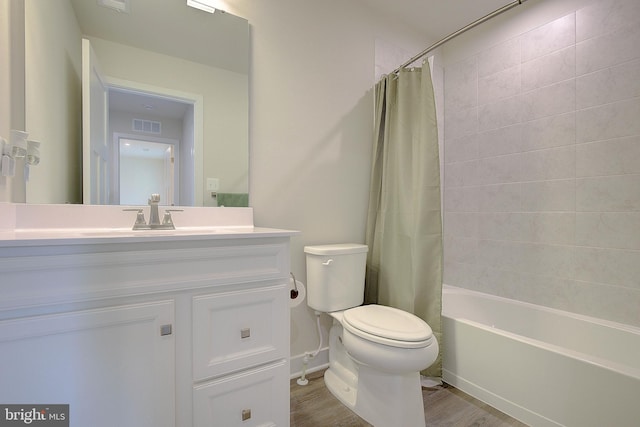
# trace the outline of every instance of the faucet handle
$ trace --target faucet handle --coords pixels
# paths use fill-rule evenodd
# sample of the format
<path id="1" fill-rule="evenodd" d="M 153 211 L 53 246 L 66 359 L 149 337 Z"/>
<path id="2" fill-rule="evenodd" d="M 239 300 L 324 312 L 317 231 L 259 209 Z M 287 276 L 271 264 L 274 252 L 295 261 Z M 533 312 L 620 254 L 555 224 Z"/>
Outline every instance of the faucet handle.
<path id="1" fill-rule="evenodd" d="M 162 226 L 166 226 L 166 227 L 171 229 L 175 229 L 175 226 L 172 220 L 171 212 L 181 212 L 184 210 L 182 209 L 165 209 L 162 222 Z"/>
<path id="2" fill-rule="evenodd" d="M 136 211 L 137 213 L 135 222 L 133 226 L 133 230 L 141 229 L 145 229 L 149 227 L 148 226 L 146 222 L 142 208 L 129 208 L 127 209 L 123 209 L 123 211 Z"/>

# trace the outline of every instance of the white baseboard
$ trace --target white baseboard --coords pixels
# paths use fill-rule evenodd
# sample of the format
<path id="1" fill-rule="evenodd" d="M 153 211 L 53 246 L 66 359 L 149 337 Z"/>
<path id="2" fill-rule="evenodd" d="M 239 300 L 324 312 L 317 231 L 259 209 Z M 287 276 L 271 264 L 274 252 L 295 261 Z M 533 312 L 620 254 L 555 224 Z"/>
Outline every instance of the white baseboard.
<path id="1" fill-rule="evenodd" d="M 315 357 L 309 359 L 306 367 L 305 374 L 307 374 L 327 368 L 329 364 L 329 356 L 328 358 L 329 351 L 328 347 L 323 347 Z M 304 353 L 290 357 L 290 379 L 294 378 L 301 377 L 304 363 Z"/>

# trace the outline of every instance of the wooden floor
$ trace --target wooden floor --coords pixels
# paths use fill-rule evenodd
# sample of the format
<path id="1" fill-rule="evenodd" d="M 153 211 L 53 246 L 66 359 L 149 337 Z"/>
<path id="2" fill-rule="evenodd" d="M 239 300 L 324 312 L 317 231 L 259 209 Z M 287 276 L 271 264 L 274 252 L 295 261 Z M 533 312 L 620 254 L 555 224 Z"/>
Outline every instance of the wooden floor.
<path id="1" fill-rule="evenodd" d="M 446 384 L 440 387 L 429 389 L 423 388 L 423 395 L 426 423 L 427 427 L 467 427 L 475 426 L 490 427 L 527 426 L 524 424 Z M 308 374 L 309 385 L 299 386 L 295 379 L 291 381 L 290 420 L 291 427 L 371 427 L 371 425 L 360 418 L 344 406 L 326 389 L 322 376 L 324 371 Z M 413 427 L 400 425 L 396 427 Z"/>

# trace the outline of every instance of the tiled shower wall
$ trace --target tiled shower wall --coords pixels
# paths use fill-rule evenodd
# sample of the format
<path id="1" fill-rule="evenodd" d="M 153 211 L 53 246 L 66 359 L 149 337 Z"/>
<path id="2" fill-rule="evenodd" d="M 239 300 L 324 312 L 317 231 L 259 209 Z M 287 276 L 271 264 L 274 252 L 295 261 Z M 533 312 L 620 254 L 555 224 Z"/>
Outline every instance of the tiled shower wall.
<path id="1" fill-rule="evenodd" d="M 640 0 L 598 0 L 570 14 L 491 47 L 445 68 L 444 228 L 445 262 L 444 283 L 633 325 L 640 327 Z"/>

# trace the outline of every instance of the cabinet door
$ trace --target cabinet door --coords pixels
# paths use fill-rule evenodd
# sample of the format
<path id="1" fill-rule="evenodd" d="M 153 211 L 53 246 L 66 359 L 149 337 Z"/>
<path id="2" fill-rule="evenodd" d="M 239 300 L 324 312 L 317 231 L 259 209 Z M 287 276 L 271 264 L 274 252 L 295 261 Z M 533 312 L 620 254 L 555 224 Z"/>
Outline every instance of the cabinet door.
<path id="1" fill-rule="evenodd" d="M 252 370 L 199 385 L 194 388 L 194 427 L 270 427 L 277 426 L 284 427 L 289 426 L 289 385 L 287 364 L 283 361 L 279 363 Z"/>
<path id="2" fill-rule="evenodd" d="M 174 305 L 171 300 L 144 304 L 129 305 L 0 321 L 0 402 L 22 404 L 69 404 L 70 426 L 81 427 L 142 427 L 175 426 L 174 382 L 175 356 L 173 335 L 165 325 L 173 325 Z"/>
<path id="3" fill-rule="evenodd" d="M 193 301 L 193 360 L 194 380 L 198 381 L 281 359 L 289 357 L 289 307 L 285 285 L 253 289 L 195 297 Z"/>

